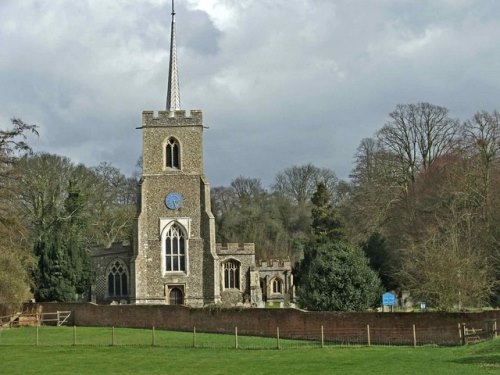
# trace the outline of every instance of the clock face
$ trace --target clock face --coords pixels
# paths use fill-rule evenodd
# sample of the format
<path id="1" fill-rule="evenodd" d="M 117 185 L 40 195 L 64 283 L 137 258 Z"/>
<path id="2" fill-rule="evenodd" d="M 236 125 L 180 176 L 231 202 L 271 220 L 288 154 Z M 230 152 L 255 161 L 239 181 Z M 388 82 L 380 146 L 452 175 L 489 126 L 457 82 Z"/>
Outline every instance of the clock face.
<path id="1" fill-rule="evenodd" d="M 167 208 L 172 210 L 176 210 L 182 207 L 182 202 L 183 198 L 181 194 L 177 192 L 173 192 L 168 194 L 165 198 L 165 204 Z"/>

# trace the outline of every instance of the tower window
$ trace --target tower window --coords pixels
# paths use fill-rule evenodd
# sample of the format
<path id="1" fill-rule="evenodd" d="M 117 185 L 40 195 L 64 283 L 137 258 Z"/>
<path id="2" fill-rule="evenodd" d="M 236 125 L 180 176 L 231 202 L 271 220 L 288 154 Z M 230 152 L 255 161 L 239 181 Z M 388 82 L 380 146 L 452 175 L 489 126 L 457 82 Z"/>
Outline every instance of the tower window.
<path id="1" fill-rule="evenodd" d="M 175 168 L 180 169 L 180 162 L 179 153 L 180 149 L 179 144 L 174 138 L 170 138 L 167 143 L 166 148 L 166 167 L 171 168 Z"/>
<path id="2" fill-rule="evenodd" d="M 170 228 L 166 236 L 166 271 L 186 271 L 186 261 L 185 242 L 186 242 L 184 234 L 178 225 L 174 224 Z"/>
<path id="3" fill-rule="evenodd" d="M 234 260 L 229 260 L 223 264 L 224 274 L 224 289 L 240 289 L 240 266 L 238 262 Z"/>
<path id="4" fill-rule="evenodd" d="M 108 273 L 108 296 L 113 297 L 120 297 L 128 295 L 128 274 L 126 266 L 119 260 L 117 260 L 112 263 Z"/>
<path id="5" fill-rule="evenodd" d="M 282 294 L 283 289 L 283 285 L 282 281 L 278 278 L 274 278 L 272 282 L 272 289 L 273 293 L 278 294 Z"/>

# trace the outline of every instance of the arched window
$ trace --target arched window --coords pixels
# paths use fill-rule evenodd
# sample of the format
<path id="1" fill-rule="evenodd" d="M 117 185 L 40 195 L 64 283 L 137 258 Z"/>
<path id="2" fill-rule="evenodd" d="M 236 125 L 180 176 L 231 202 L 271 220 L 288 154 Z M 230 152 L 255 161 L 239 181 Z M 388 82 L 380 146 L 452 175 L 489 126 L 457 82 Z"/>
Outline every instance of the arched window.
<path id="1" fill-rule="evenodd" d="M 186 271 L 186 255 L 185 242 L 186 242 L 184 234 L 180 227 L 176 224 L 173 224 L 168 231 L 166 235 L 165 251 L 166 259 L 166 271 Z"/>
<path id="2" fill-rule="evenodd" d="M 169 295 L 169 304 L 172 305 L 182 305 L 183 303 L 183 294 L 182 292 L 179 288 L 175 287 L 171 289 Z"/>
<path id="3" fill-rule="evenodd" d="M 128 296 L 128 273 L 127 268 L 121 260 L 116 260 L 109 266 L 108 279 L 108 296 L 113 297 L 117 297 Z"/>
<path id="4" fill-rule="evenodd" d="M 175 168 L 180 169 L 180 162 L 179 153 L 180 149 L 179 144 L 174 138 L 170 138 L 167 143 L 166 146 L 166 167 L 171 168 Z"/>
<path id="5" fill-rule="evenodd" d="M 283 283 L 281 279 L 277 278 L 274 278 L 272 282 L 272 292 L 278 294 L 282 294 L 283 292 Z"/>
<path id="6" fill-rule="evenodd" d="M 223 264 L 224 274 L 224 289 L 240 289 L 240 265 L 237 261 L 233 260 L 229 260 Z"/>

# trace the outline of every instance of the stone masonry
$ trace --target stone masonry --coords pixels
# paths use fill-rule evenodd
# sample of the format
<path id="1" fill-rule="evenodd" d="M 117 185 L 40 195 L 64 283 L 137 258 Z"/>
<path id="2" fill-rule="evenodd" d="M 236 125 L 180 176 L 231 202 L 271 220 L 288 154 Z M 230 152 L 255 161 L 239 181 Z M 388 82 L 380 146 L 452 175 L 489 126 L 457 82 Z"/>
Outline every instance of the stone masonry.
<path id="1" fill-rule="evenodd" d="M 197 308 L 209 304 L 264 306 L 265 301 L 287 305 L 294 300 L 293 278 L 289 261 L 277 261 L 261 262 L 260 268 L 256 264 L 254 243 L 240 245 L 233 243 L 224 246 L 215 243 L 215 222 L 210 203 L 210 188 L 203 171 L 203 120 L 201 111 L 177 111 L 143 112 L 141 129 L 143 134 L 143 174 L 139 184 L 138 214 L 133 246 L 114 245 L 108 249 L 93 249 L 92 261 L 96 279 L 92 300 L 99 303 L 165 304 L 179 303 Z M 185 270 L 169 270 L 167 266 L 167 246 L 169 229 L 176 225 L 184 235 Z M 166 147 L 173 139 L 178 146 L 178 166 L 168 166 Z M 166 206 L 166 197 L 172 193 L 182 196 L 182 205 L 173 209 Z M 227 282 L 225 267 L 229 263 L 235 268 L 231 277 L 237 277 L 237 281 Z M 110 276 L 110 272 L 118 267 L 125 276 Z M 174 291 L 178 299 L 171 298 Z M 120 283 L 116 287 L 109 283 Z"/>

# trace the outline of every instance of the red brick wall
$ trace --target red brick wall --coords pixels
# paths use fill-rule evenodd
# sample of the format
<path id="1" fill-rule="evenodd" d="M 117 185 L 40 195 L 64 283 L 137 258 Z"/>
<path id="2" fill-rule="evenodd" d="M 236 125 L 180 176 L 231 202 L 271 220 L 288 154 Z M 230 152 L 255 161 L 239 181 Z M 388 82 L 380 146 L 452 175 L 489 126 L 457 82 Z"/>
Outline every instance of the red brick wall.
<path id="1" fill-rule="evenodd" d="M 290 337 L 318 339 L 323 325 L 325 340 L 363 343 L 367 341 L 367 325 L 370 326 L 371 343 L 413 344 L 413 324 L 419 345 L 431 343 L 453 345 L 460 344 L 458 323 L 481 322 L 496 318 L 500 323 L 500 310 L 477 313 L 356 313 L 330 312 L 308 312 L 292 309 L 197 309 L 180 306 L 150 305 L 112 305 L 41 303 L 43 312 L 73 311 L 70 324 L 81 326 L 111 326 L 120 327 L 151 328 L 192 331 L 194 326 L 198 332 L 233 333 L 236 326 L 240 334 L 275 336 L 278 327 L 282 338 Z"/>

